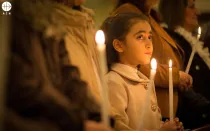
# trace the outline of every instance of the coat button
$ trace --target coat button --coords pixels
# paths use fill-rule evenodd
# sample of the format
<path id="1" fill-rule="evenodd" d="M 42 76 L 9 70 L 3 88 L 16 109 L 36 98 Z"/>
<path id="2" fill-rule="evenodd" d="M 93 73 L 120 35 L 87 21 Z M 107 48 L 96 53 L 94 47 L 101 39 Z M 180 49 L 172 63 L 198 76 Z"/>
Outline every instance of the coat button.
<path id="1" fill-rule="evenodd" d="M 200 66 L 198 65 L 196 65 L 195 68 L 196 70 L 200 70 Z"/>
<path id="2" fill-rule="evenodd" d="M 149 84 L 144 84 L 144 87 L 147 91 L 149 87 Z"/>
<path id="3" fill-rule="evenodd" d="M 154 104 L 152 104 L 151 107 L 152 111 L 155 112 L 157 108 L 158 107 Z"/>

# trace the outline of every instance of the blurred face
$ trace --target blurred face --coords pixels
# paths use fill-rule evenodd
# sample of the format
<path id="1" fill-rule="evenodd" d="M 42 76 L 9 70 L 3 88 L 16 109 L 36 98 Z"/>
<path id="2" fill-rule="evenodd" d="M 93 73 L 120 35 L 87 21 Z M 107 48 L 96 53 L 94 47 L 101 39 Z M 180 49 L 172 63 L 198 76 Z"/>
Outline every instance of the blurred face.
<path id="1" fill-rule="evenodd" d="M 78 6 L 86 2 L 86 0 L 74 0 L 74 5 Z"/>
<path id="2" fill-rule="evenodd" d="M 147 64 L 149 64 L 153 50 L 152 39 L 151 27 L 150 26 L 146 21 L 139 21 L 130 28 L 130 30 L 127 35 L 124 42 L 123 43 L 123 51 L 120 56 L 124 62 L 128 62 L 124 64 L 128 64 L 133 66 L 136 66 L 140 64 L 142 65 Z"/>
<path id="3" fill-rule="evenodd" d="M 184 25 L 189 28 L 193 30 L 194 29 L 198 26 L 198 15 L 201 13 L 195 8 L 195 4 L 194 0 L 188 0 L 188 4 L 186 8 L 185 9 L 185 18 Z"/>

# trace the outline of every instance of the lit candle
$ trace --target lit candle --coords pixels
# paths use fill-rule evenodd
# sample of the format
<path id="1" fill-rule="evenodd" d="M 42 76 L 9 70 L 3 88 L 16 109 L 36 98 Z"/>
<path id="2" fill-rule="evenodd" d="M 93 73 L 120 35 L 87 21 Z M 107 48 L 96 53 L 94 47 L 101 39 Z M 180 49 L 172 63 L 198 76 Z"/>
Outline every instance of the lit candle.
<path id="1" fill-rule="evenodd" d="M 149 106 L 151 101 L 150 100 L 151 93 L 154 82 L 154 78 L 156 73 L 157 65 L 157 63 L 155 59 L 153 58 L 151 61 L 151 67 L 150 76 L 150 80 L 148 89 L 145 99 L 145 104 L 143 105 L 144 107 L 142 108 L 142 112 L 140 118 L 140 120 L 139 131 L 142 131 L 143 127 L 144 118 L 146 109 L 148 109 L 147 107 Z"/>
<path id="2" fill-rule="evenodd" d="M 172 60 L 170 60 L 169 63 L 169 111 L 170 121 L 173 121 L 173 116 L 174 118 L 173 113 L 173 84 L 172 69 Z"/>
<path id="3" fill-rule="evenodd" d="M 109 115 L 108 110 L 109 110 L 108 106 L 109 104 L 108 97 L 108 93 L 107 89 L 108 89 L 105 79 L 105 74 L 107 73 L 107 69 L 106 54 L 105 37 L 103 32 L 104 31 L 100 30 L 96 32 L 95 40 L 97 44 L 97 48 L 99 60 L 99 70 L 100 68 L 99 72 L 101 83 L 102 86 L 100 91 L 101 93 L 102 101 L 101 110 L 102 108 L 101 114 L 103 123 L 105 124 L 103 125 L 109 126 Z"/>
<path id="4" fill-rule="evenodd" d="M 188 74 L 192 63 L 192 61 L 194 57 L 195 51 L 196 53 L 195 46 L 197 45 L 194 45 L 194 46 L 191 53 L 187 66 L 185 72 L 186 73 Z M 197 40 L 199 40 L 201 35 L 201 27 L 198 28 Z"/>
<path id="5" fill-rule="evenodd" d="M 198 30 L 197 38 L 199 41 L 201 34 L 201 27 L 199 27 Z"/>
<path id="6" fill-rule="evenodd" d="M 153 58 L 151 61 L 151 66 L 150 79 L 151 84 L 154 79 L 156 72 L 157 67 L 157 63 L 155 59 Z"/>

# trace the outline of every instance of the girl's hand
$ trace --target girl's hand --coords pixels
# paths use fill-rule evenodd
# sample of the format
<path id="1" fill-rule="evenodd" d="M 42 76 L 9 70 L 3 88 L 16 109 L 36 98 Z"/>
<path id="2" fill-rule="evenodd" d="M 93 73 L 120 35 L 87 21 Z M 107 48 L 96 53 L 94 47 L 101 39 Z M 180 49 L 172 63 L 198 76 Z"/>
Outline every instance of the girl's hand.
<path id="1" fill-rule="evenodd" d="M 178 118 L 174 118 L 174 121 L 170 121 L 167 119 L 160 130 L 161 131 L 184 131 L 183 123 L 178 121 L 180 120 Z"/>

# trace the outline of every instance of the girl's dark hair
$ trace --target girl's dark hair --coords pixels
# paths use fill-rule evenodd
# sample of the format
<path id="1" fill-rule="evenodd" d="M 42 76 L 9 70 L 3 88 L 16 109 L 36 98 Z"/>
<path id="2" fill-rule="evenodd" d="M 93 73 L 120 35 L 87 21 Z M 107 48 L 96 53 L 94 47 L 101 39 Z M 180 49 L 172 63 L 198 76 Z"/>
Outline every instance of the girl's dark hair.
<path id="1" fill-rule="evenodd" d="M 111 17 L 108 17 L 103 23 L 101 27 L 101 28 L 104 32 L 106 40 L 105 45 L 106 43 L 106 48 L 107 60 L 108 68 L 110 71 L 110 66 L 115 63 L 118 62 L 119 62 L 119 58 L 118 53 L 114 48 L 112 44 L 115 39 L 117 39 L 121 41 L 124 41 L 127 34 L 130 30 L 131 27 L 135 24 L 140 21 L 145 21 L 149 23 L 147 18 L 146 16 L 134 13 L 122 13 Z"/>
<path id="2" fill-rule="evenodd" d="M 188 0 L 161 0 L 159 6 L 159 10 L 161 14 L 162 20 L 167 24 L 169 29 L 173 29 L 177 26 L 183 26 L 184 22 L 184 20 L 185 8 L 186 8 L 188 4 Z"/>

